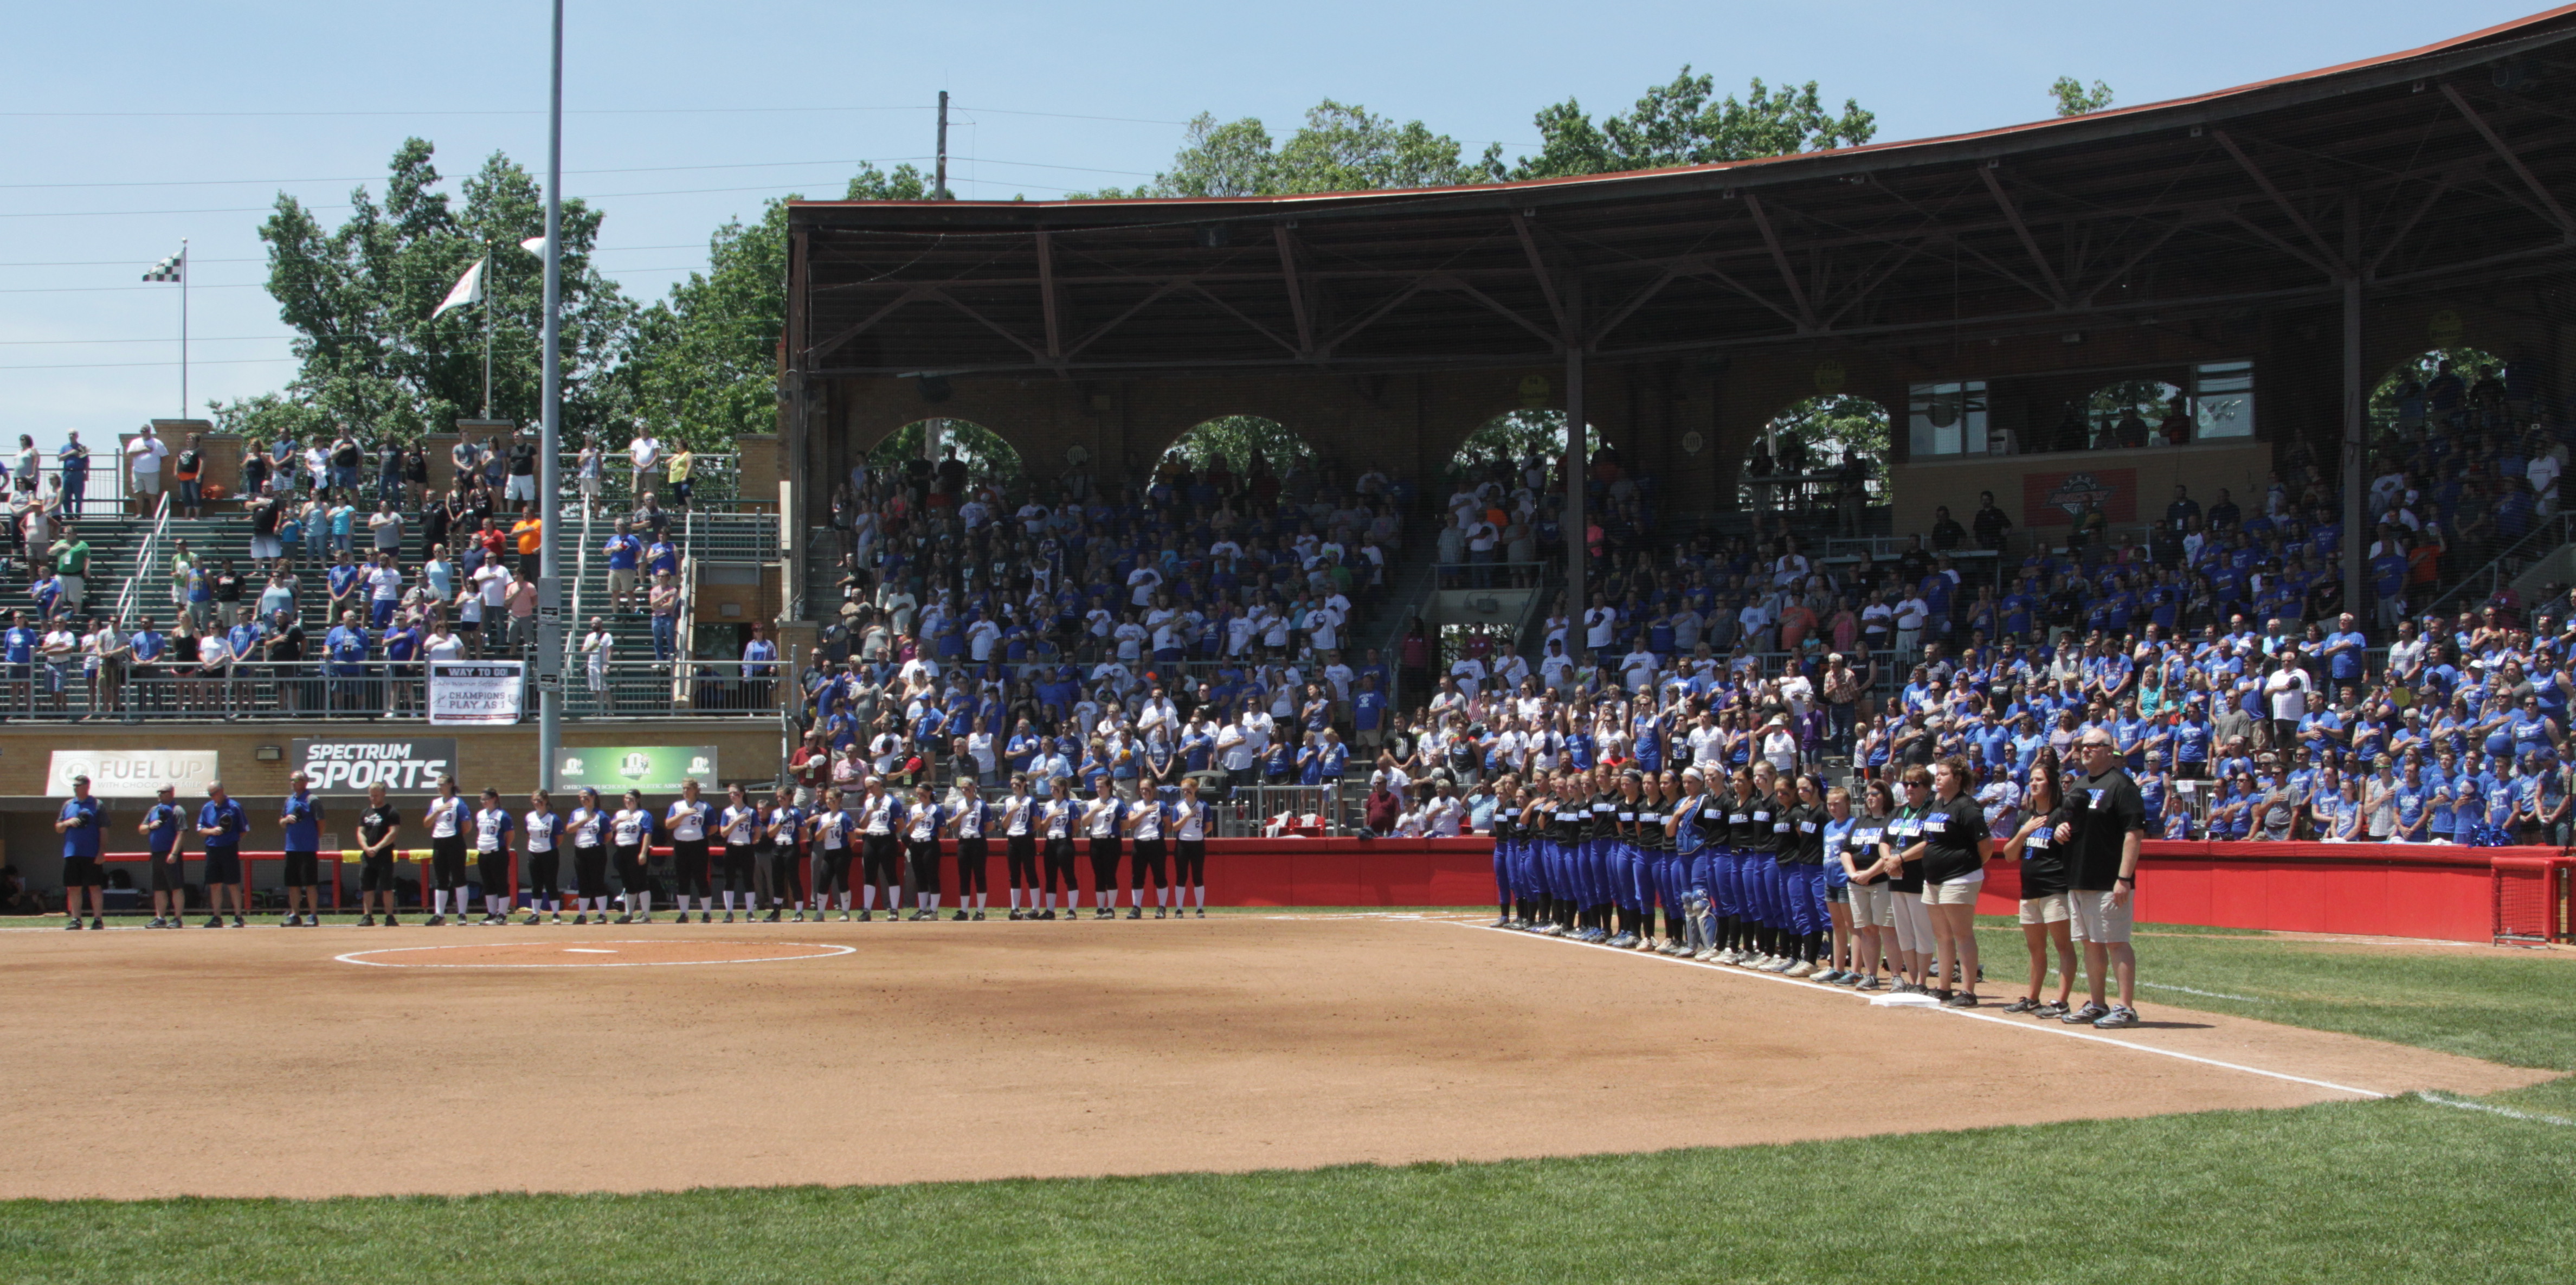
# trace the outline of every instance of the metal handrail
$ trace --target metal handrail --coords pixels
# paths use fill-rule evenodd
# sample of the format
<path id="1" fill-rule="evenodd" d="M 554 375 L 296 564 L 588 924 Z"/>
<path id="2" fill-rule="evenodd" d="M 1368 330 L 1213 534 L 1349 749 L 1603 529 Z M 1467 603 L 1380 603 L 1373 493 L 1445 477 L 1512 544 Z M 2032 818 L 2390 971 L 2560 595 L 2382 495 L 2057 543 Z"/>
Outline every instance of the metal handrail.
<path id="1" fill-rule="evenodd" d="M 159 544 L 167 530 L 173 505 L 173 493 L 164 491 L 157 502 L 154 524 L 147 533 L 136 555 L 133 570 L 120 590 L 113 619 L 120 629 L 135 618 L 139 605 L 138 599 L 143 585 L 150 580 Z"/>
<path id="2" fill-rule="evenodd" d="M 2534 560 L 2533 551 L 2541 551 L 2576 540 L 2576 510 L 2559 512 L 2541 520 L 2533 529 L 2496 554 L 2430 603 L 2412 613 L 2416 615 L 2447 614 L 2445 607 L 2484 580 L 2484 588 L 2479 591 L 2479 598 L 2490 596 L 2509 578 L 2500 570 L 2507 559 L 2520 558 L 2526 565 Z"/>

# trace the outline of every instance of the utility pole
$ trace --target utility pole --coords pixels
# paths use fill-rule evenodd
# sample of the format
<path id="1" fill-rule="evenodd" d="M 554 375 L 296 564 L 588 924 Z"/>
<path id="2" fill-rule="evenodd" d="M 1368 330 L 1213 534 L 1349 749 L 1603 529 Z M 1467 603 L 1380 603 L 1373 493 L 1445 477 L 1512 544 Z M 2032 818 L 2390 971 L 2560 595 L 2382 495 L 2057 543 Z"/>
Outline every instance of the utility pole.
<path id="1" fill-rule="evenodd" d="M 563 0 L 553 0 L 548 173 L 546 182 L 541 430 L 539 452 L 539 511 L 541 535 L 536 669 L 539 695 L 539 782 L 550 792 L 557 788 L 563 705 L 562 591 L 559 577 L 561 368 L 560 349 L 562 232 L 561 225 L 561 159 L 563 60 Z M 486 281 L 487 328 L 492 290 Z"/>
<path id="2" fill-rule="evenodd" d="M 942 201 L 951 199 L 947 184 L 948 140 L 948 122 L 949 92 L 943 89 L 938 96 L 935 178 L 932 199 Z"/>

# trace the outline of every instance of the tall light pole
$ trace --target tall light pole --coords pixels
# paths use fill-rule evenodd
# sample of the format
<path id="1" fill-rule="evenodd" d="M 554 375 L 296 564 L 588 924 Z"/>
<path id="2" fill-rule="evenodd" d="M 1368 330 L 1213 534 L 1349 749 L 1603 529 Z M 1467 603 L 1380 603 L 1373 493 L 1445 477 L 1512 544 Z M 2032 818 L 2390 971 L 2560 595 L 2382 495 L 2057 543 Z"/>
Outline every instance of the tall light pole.
<path id="1" fill-rule="evenodd" d="M 548 166 L 546 188 L 541 440 L 539 450 L 539 510 L 541 537 L 536 669 L 539 693 L 539 781 L 550 792 L 556 789 L 563 699 L 562 594 L 559 576 L 561 364 L 560 350 L 562 229 L 561 224 L 561 155 L 563 76 L 563 0 L 553 0 Z"/>

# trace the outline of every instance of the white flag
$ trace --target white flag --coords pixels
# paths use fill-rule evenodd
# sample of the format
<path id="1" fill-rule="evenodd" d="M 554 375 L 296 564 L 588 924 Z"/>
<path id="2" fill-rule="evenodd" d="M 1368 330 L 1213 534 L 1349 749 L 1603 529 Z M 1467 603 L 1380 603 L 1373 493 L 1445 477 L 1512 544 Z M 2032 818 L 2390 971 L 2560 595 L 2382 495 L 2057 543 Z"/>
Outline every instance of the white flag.
<path id="1" fill-rule="evenodd" d="M 455 307 L 484 301 L 483 272 L 486 261 L 478 258 L 459 279 L 440 305 L 433 311 L 432 320 Z"/>
<path id="2" fill-rule="evenodd" d="M 522 249 L 529 253 L 542 257 L 545 251 L 546 237 L 541 235 L 523 239 L 520 243 Z"/>

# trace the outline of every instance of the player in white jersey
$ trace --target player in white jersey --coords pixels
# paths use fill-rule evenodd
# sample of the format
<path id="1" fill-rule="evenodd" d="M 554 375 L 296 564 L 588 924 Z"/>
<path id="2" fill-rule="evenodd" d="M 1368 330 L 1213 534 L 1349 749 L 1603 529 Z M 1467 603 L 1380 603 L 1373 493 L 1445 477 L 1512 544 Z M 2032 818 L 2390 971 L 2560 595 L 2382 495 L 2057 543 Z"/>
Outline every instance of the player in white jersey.
<path id="1" fill-rule="evenodd" d="M 871 920 L 879 892 L 883 892 L 889 918 L 900 916 L 900 861 L 897 832 L 900 825 L 900 806 L 884 787 L 884 777 L 871 777 L 858 804 L 850 809 L 857 820 L 855 835 L 861 869 L 862 923 Z"/>
<path id="2" fill-rule="evenodd" d="M 1203 918 L 1206 899 L 1206 837 L 1209 820 L 1207 805 L 1199 799 L 1199 778 L 1185 775 L 1180 786 L 1180 796 L 1170 808 L 1170 832 L 1174 845 L 1175 858 L 1172 879 L 1174 887 L 1173 907 L 1176 918 L 1181 912 L 1181 895 L 1184 890 L 1195 891 L 1196 917 Z"/>
<path id="3" fill-rule="evenodd" d="M 948 820 L 950 834 L 956 840 L 957 900 L 953 920 L 984 920 L 987 903 L 989 854 L 988 834 L 998 815 L 992 804 L 981 797 L 978 783 L 970 777 L 957 782 L 958 798 Z"/>
<path id="4" fill-rule="evenodd" d="M 681 797 L 668 806 L 663 825 L 671 840 L 679 922 L 686 923 L 693 899 L 698 902 L 699 923 L 712 923 L 713 896 L 710 875 L 710 848 L 713 813 L 712 803 L 702 797 L 700 783 L 692 777 L 682 782 Z"/>
<path id="5" fill-rule="evenodd" d="M 826 788 L 808 824 L 813 861 L 812 892 L 816 921 L 820 923 L 836 897 L 842 922 L 851 920 L 849 874 L 853 853 L 852 842 L 855 837 L 852 814 L 844 808 L 844 796 L 836 786 Z"/>
<path id="6" fill-rule="evenodd" d="M 1125 827 L 1133 842 L 1133 854 L 1130 866 L 1131 900 L 1129 920 L 1141 918 L 1141 910 L 1146 888 L 1151 886 L 1156 900 L 1157 919 L 1166 918 L 1170 887 L 1165 838 L 1166 810 L 1151 788 L 1140 790 L 1141 798 L 1126 808 Z"/>
<path id="7" fill-rule="evenodd" d="M 629 789 L 623 796 L 622 807 L 610 817 L 609 830 L 612 851 L 623 890 L 624 913 L 614 922 L 620 924 L 652 923 L 650 877 L 647 866 L 648 852 L 655 828 L 652 814 L 646 810 L 641 792 Z"/>
<path id="8" fill-rule="evenodd" d="M 579 793 L 576 806 L 563 827 L 573 853 L 576 908 L 575 926 L 594 922 L 589 916 L 595 912 L 597 923 L 606 924 L 608 901 L 607 885 L 609 816 L 596 789 L 585 787 Z"/>
<path id="9" fill-rule="evenodd" d="M 1065 920 L 1078 919 L 1080 889 L 1077 870 L 1075 836 L 1080 828 L 1081 805 L 1070 796 L 1070 777 L 1058 776 L 1049 778 L 1050 796 L 1040 807 L 1045 906 L 1040 918 L 1054 921 L 1059 890 L 1065 896 Z"/>
<path id="10" fill-rule="evenodd" d="M 438 926 L 447 922 L 446 914 L 451 892 L 457 899 L 458 924 L 465 923 L 464 880 L 468 804 L 458 793 L 453 776 L 441 775 L 437 785 L 438 793 L 425 808 L 424 820 L 430 836 L 434 890 L 432 914 L 425 925 Z"/>
<path id="11" fill-rule="evenodd" d="M 1013 921 L 1036 917 L 1039 881 L 1038 841 L 1041 828 L 1039 800 L 1030 794 L 1027 773 L 1015 771 L 1010 778 L 1010 794 L 993 806 L 993 824 L 1005 840 L 1006 874 L 1010 904 L 1008 919 Z M 1023 914 L 1022 890 L 1027 892 L 1027 912 Z"/>
<path id="12" fill-rule="evenodd" d="M 727 804 L 716 820 L 723 854 L 720 866 L 726 923 L 733 923 L 737 892 L 742 896 L 747 920 L 757 911 L 756 871 L 757 861 L 755 854 L 761 830 L 760 810 L 749 805 L 744 787 L 738 783 L 729 787 Z"/>
<path id="13" fill-rule="evenodd" d="M 473 815 L 474 844 L 483 894 L 484 914 L 478 924 L 507 926 L 507 918 L 513 899 L 513 863 L 509 838 L 515 827 L 514 817 L 502 806 L 497 789 L 488 787 L 481 792 L 481 806 Z M 459 900 L 460 922 L 465 905 Z"/>
<path id="14" fill-rule="evenodd" d="M 526 876 L 523 882 L 529 898 L 528 918 L 521 926 L 532 926 L 540 923 L 539 910 L 549 911 L 552 924 L 560 925 L 562 898 L 560 885 L 561 853 L 558 838 L 561 818 L 552 809 L 550 796 L 539 788 L 529 794 L 530 808 L 521 819 Z"/>

